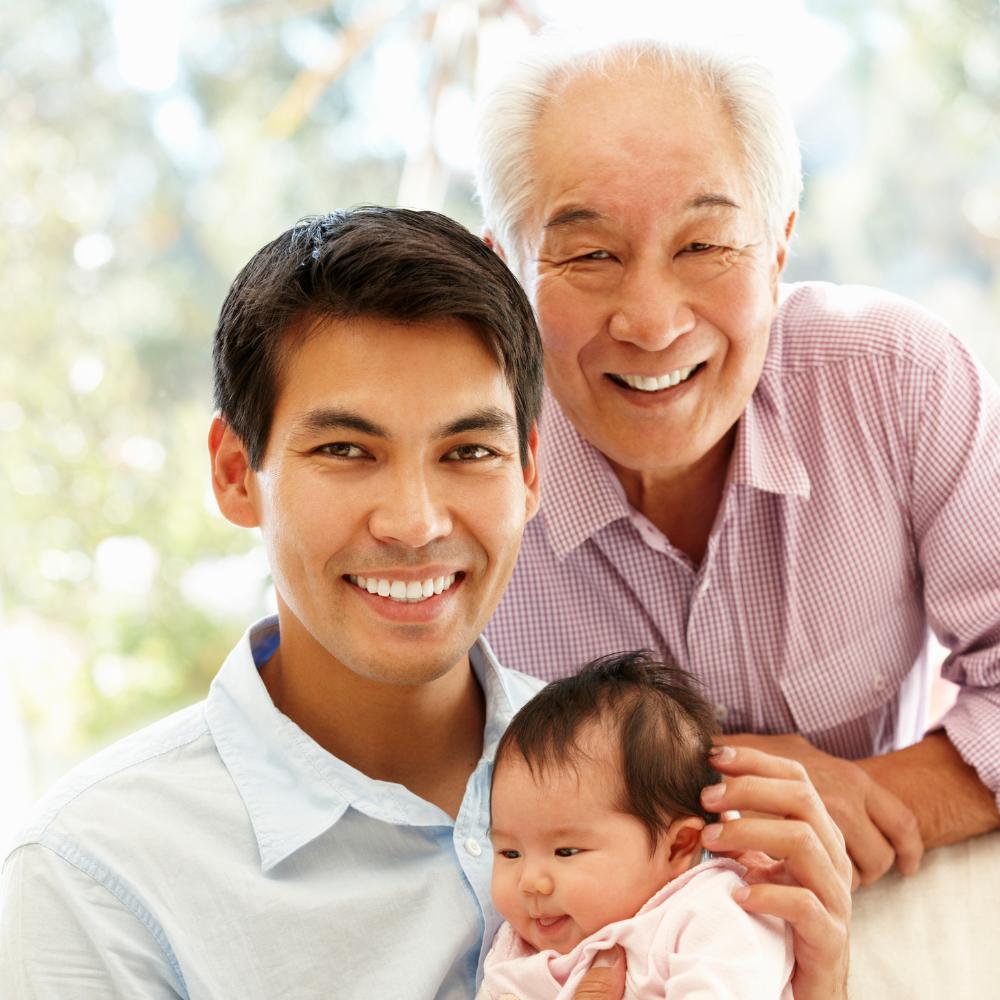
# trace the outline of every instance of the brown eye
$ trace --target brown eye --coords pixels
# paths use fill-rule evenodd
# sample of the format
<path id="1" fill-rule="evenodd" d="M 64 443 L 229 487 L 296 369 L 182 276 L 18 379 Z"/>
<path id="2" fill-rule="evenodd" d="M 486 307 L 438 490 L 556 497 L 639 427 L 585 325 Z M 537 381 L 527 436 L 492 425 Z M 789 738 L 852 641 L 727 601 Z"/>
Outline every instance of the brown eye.
<path id="1" fill-rule="evenodd" d="M 317 453 L 335 458 L 350 459 L 368 457 L 368 453 L 364 449 L 357 445 L 349 442 L 336 442 L 324 445 L 316 449 Z"/>

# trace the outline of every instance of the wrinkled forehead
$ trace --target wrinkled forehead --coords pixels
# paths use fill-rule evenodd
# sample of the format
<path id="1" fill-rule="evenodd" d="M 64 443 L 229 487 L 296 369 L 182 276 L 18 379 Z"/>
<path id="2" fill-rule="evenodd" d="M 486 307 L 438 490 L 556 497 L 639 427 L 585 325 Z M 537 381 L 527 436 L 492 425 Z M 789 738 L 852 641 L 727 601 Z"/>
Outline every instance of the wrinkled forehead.
<path id="1" fill-rule="evenodd" d="M 548 102 L 535 125 L 531 139 L 531 181 L 529 207 L 522 221 L 522 237 L 544 224 L 549 215 L 565 204 L 599 207 L 618 205 L 637 212 L 665 210 L 702 192 L 721 195 L 749 209 L 750 196 L 745 157 L 722 101 L 714 94 L 701 92 L 689 79 L 662 67 L 635 66 L 605 73 L 588 72 L 571 78 Z"/>

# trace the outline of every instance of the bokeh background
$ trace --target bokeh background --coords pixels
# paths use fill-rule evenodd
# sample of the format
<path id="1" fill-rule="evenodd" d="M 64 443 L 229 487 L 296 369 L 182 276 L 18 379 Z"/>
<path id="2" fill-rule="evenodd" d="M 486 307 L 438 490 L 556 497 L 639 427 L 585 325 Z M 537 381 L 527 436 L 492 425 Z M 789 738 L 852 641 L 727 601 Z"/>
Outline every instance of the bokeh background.
<path id="1" fill-rule="evenodd" d="M 0 5 L 0 839 L 12 832 L 29 802 L 69 765 L 123 733 L 202 697 L 221 661 L 249 621 L 272 605 L 260 539 L 221 520 L 208 489 L 205 435 L 211 411 L 210 340 L 218 308 L 234 274 L 257 248 L 302 216 L 367 201 L 439 209 L 478 229 L 471 174 L 474 101 L 533 31 L 571 30 L 603 39 L 636 34 L 715 39 L 759 53 L 772 65 L 794 105 L 803 144 L 806 190 L 788 276 L 874 284 L 913 297 L 948 320 L 996 377 L 1000 372 L 1000 4 L 997 0 L 775 0 L 716 2 L 527 0 L 33 0 Z"/>

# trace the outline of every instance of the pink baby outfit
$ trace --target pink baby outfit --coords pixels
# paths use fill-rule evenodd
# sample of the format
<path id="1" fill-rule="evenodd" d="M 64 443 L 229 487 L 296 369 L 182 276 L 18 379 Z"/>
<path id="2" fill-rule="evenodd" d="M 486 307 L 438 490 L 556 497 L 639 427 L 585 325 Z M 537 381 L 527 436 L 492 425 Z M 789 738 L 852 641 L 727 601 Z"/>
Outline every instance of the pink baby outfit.
<path id="1" fill-rule="evenodd" d="M 590 967 L 596 954 L 617 944 L 625 948 L 627 964 L 625 1000 L 684 1000 L 792 1000 L 791 976 L 794 962 L 791 930 L 783 920 L 745 913 L 731 898 L 732 891 L 743 884 L 743 866 L 722 858 L 705 862 L 669 882 L 632 917 L 603 927 L 563 956 L 552 950 L 537 952 L 504 922 L 485 961 L 483 985 L 476 1000 L 571 1000 L 580 979 Z"/>

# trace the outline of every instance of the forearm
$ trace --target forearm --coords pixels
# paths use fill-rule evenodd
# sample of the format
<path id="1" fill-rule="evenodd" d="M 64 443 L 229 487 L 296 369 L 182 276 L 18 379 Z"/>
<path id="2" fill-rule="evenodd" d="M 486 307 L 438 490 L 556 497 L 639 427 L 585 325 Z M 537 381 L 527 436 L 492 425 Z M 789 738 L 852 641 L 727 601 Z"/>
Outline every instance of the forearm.
<path id="1" fill-rule="evenodd" d="M 930 734 L 913 746 L 881 756 L 867 758 L 857 762 L 871 778 L 900 798 L 916 816 L 924 846 L 929 849 L 964 840 L 1000 827 L 1000 818 L 993 794 L 979 779 L 974 769 L 963 760 L 944 732 L 939 731 Z"/>

